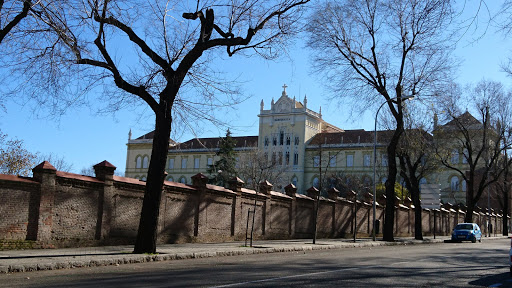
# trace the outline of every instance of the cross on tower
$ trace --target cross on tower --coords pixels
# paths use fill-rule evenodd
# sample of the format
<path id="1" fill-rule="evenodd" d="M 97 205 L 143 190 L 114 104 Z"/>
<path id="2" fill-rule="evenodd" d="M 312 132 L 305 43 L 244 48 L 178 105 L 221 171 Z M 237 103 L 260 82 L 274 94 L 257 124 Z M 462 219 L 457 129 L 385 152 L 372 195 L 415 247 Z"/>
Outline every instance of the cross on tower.
<path id="1" fill-rule="evenodd" d="M 289 87 L 285 84 L 281 87 L 283 87 L 283 92 L 286 92 L 286 88 Z"/>

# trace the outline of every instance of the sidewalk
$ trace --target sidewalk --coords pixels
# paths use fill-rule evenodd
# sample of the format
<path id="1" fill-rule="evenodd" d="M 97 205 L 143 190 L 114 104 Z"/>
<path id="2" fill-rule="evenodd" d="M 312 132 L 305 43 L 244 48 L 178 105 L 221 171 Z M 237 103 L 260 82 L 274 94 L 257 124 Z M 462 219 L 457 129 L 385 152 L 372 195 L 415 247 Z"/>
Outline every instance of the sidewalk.
<path id="1" fill-rule="evenodd" d="M 253 247 L 244 247 L 244 242 L 215 243 L 211 244 L 207 243 L 165 244 L 157 246 L 158 255 L 132 254 L 133 246 L 112 246 L 57 249 L 44 249 L 0 251 L 0 273 L 7 273 L 24 272 L 40 270 L 49 270 L 124 264 L 199 258 L 229 256 L 298 251 L 304 251 L 347 248 L 420 244 L 441 243 L 451 238 L 447 236 L 439 236 L 434 239 L 429 236 L 420 241 L 409 238 L 395 238 L 395 242 L 373 241 L 369 239 L 359 239 L 355 242 L 351 239 L 320 239 L 313 245 L 311 239 L 277 240 L 257 240 L 253 242 Z M 508 238 L 505 236 L 483 238 L 483 241 Z"/>

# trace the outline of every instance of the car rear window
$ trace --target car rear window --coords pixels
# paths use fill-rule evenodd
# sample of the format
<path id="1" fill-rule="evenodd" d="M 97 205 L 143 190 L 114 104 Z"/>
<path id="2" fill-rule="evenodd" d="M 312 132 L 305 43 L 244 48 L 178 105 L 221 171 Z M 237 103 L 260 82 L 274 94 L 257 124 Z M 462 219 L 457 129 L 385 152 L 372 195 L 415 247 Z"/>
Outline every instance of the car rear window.
<path id="1" fill-rule="evenodd" d="M 454 228 L 457 230 L 473 230 L 473 225 L 471 224 L 459 224 Z"/>

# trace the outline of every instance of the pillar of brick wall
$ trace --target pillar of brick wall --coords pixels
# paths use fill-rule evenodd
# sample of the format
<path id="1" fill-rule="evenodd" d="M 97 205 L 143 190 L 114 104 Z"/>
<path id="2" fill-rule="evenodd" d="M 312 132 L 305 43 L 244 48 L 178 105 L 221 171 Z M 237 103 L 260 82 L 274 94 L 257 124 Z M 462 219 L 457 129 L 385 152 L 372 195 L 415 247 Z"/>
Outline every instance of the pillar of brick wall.
<path id="1" fill-rule="evenodd" d="M 236 177 L 229 181 L 229 189 L 237 193 L 233 200 L 232 204 L 231 227 L 231 236 L 235 237 L 239 234 L 243 234 L 240 230 L 241 226 L 237 221 L 240 221 L 242 214 L 242 200 L 241 195 L 242 189 L 245 184 L 240 178 Z"/>
<path id="2" fill-rule="evenodd" d="M 297 189 L 295 185 L 291 184 L 289 184 L 284 188 L 285 190 L 286 195 L 291 196 L 292 200 L 289 219 L 290 219 L 289 228 L 289 235 L 292 239 L 293 238 L 295 237 L 296 225 L 296 215 L 297 211 L 296 196 Z"/>
<path id="3" fill-rule="evenodd" d="M 197 195 L 195 207 L 194 220 L 194 236 L 197 237 L 199 236 L 200 216 L 202 209 L 204 209 L 204 199 L 206 191 L 206 186 L 208 181 L 208 177 L 200 173 L 197 174 L 191 177 L 192 181 L 192 185 L 196 188 L 197 188 Z"/>
<path id="4" fill-rule="evenodd" d="M 102 188 L 99 192 L 98 203 L 98 214 L 95 237 L 97 240 L 104 239 L 109 237 L 112 223 L 113 211 L 114 208 L 113 199 L 115 193 L 113 184 L 114 180 L 113 178 L 116 167 L 107 161 L 105 160 L 93 166 L 95 172 L 96 178 L 104 182 L 104 186 Z"/>
<path id="5" fill-rule="evenodd" d="M 272 184 L 265 180 L 259 183 L 259 192 L 264 194 L 267 196 L 266 197 L 263 204 L 262 211 L 262 223 L 263 229 L 262 234 L 265 235 L 269 232 L 270 228 L 270 217 L 271 197 L 271 193 L 273 186 Z"/>
<path id="6" fill-rule="evenodd" d="M 53 222 L 53 216 L 54 198 L 56 182 L 56 168 L 46 161 L 45 161 L 33 168 L 33 178 L 40 183 L 40 189 L 38 195 L 39 201 L 34 201 L 37 203 L 35 208 L 37 212 L 37 226 L 32 236 L 35 236 L 35 240 L 43 242 L 47 242 L 51 240 L 51 234 Z"/>

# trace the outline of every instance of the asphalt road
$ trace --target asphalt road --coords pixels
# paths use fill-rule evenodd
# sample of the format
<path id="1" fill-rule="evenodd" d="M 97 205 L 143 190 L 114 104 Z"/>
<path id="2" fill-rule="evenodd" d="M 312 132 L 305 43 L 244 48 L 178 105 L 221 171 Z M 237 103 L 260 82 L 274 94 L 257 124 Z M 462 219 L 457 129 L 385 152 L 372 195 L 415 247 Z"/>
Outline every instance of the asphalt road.
<path id="1" fill-rule="evenodd" d="M 355 248 L 287 253 L 280 253 L 156 262 L 126 265 L 6 274 L 0 274 L 0 287 L 188 287 L 340 287 L 512 287 L 512 279 L 509 275 L 508 256 L 510 241 L 506 239 L 487 241 L 480 243 L 445 243 L 441 244 Z"/>

